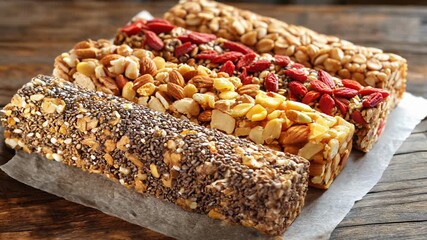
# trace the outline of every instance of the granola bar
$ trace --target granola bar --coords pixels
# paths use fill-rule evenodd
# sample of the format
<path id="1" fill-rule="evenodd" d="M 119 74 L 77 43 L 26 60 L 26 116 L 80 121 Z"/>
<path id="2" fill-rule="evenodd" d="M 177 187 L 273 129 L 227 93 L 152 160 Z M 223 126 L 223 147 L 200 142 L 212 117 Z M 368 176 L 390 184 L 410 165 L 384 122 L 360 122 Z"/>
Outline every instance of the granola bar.
<path id="1" fill-rule="evenodd" d="M 243 85 L 239 77 L 230 77 L 222 72 L 217 73 L 201 66 L 191 66 L 187 64 L 179 64 L 167 62 L 162 57 L 155 57 L 151 52 L 140 49 L 134 50 L 126 45 L 119 46 L 114 49 L 110 46 L 90 41 L 86 42 L 98 47 L 99 53 L 108 48 L 111 53 L 102 55 L 97 58 L 77 58 L 74 67 L 67 66 L 66 59 L 75 54 L 75 49 L 58 57 L 55 64 L 55 74 L 84 87 L 93 86 L 91 90 L 99 90 L 110 94 L 114 94 L 143 105 L 160 112 L 166 112 L 178 118 L 186 118 L 198 124 L 206 127 L 218 129 L 228 134 L 248 138 L 258 144 L 263 144 L 271 148 L 299 155 L 311 161 L 309 184 L 318 188 L 327 189 L 344 166 L 351 150 L 354 126 L 338 116 L 332 117 L 314 110 L 309 106 L 299 102 L 288 100 L 280 94 L 261 91 L 259 84 L 249 84 Z M 127 67 L 117 67 L 116 62 L 127 62 Z"/>
<path id="2" fill-rule="evenodd" d="M 321 34 L 301 26 L 296 26 L 271 18 L 258 15 L 252 12 L 243 10 L 213 1 L 205 0 L 187 0 L 181 2 L 165 13 L 165 19 L 178 26 L 206 33 L 212 33 L 227 39 L 240 42 L 254 49 L 259 53 L 272 53 L 290 56 L 292 60 L 302 64 L 307 67 L 324 70 L 343 79 L 353 79 L 365 86 L 370 86 L 388 90 L 391 94 L 389 100 L 392 108 L 396 106 L 402 97 L 406 87 L 407 60 L 393 53 L 384 53 L 381 49 L 359 46 L 337 37 Z"/>
<path id="3" fill-rule="evenodd" d="M 41 75 L 22 87 L 3 110 L 2 123 L 5 128 L 5 142 L 12 148 L 43 155 L 48 159 L 79 168 L 94 174 L 100 174 L 140 193 L 147 194 L 177 205 L 186 210 L 207 215 L 213 218 L 254 228 L 268 235 L 281 235 L 298 215 L 303 205 L 307 189 L 308 169 L 309 162 L 300 157 L 272 150 L 241 139 L 226 135 L 218 131 L 195 125 L 188 121 L 180 121 L 168 115 L 157 113 L 143 106 L 132 103 L 124 99 L 98 92 L 85 90 L 63 80 Z"/>
<path id="4" fill-rule="evenodd" d="M 386 120 L 390 110 L 389 92 L 383 89 L 368 87 L 364 87 L 356 81 L 346 79 L 342 80 L 331 76 L 326 71 L 307 68 L 290 60 L 288 56 L 266 54 L 258 55 L 244 45 L 208 34 L 193 32 L 172 25 L 163 20 L 151 20 L 158 24 L 150 30 L 151 22 L 139 19 L 135 20 L 121 29 L 115 39 L 116 44 L 124 43 L 134 48 L 143 48 L 152 51 L 154 55 L 160 56 L 171 62 L 184 62 L 194 66 L 204 66 L 216 72 L 223 72 L 231 76 L 239 76 L 243 84 L 258 84 L 264 90 L 281 94 L 292 100 L 303 102 L 324 113 L 334 116 L 341 116 L 350 122 L 356 125 L 356 132 L 354 142 L 356 148 L 365 152 L 369 151 L 373 146 L 385 125 Z M 169 26 L 160 31 L 158 25 Z"/>

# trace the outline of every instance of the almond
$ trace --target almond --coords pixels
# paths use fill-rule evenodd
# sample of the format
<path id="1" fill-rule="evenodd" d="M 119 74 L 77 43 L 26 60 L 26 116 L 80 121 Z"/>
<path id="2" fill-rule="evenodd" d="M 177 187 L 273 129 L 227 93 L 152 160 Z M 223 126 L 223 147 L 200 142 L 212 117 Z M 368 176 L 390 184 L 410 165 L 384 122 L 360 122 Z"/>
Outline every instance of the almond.
<path id="1" fill-rule="evenodd" d="M 136 90 L 140 87 L 146 84 L 147 83 L 154 83 L 154 81 L 153 77 L 149 74 L 145 74 L 139 77 L 134 80 L 134 85 L 133 89 Z"/>
<path id="2" fill-rule="evenodd" d="M 192 77 L 193 84 L 198 88 L 211 88 L 213 85 L 213 79 L 209 78 L 210 77 L 202 76 L 199 75 L 193 78 Z"/>
<path id="3" fill-rule="evenodd" d="M 91 44 L 87 41 L 80 41 L 82 42 L 78 42 L 76 45 L 75 44 L 73 49 L 77 50 L 78 49 L 83 49 L 90 48 L 91 46 Z"/>
<path id="4" fill-rule="evenodd" d="M 100 62 L 101 64 L 107 67 L 111 66 L 111 61 L 116 60 L 122 57 L 121 55 L 115 54 L 109 54 L 105 56 L 100 60 Z"/>
<path id="5" fill-rule="evenodd" d="M 79 59 L 94 58 L 96 58 L 98 50 L 94 48 L 86 48 L 84 49 L 77 49 L 76 48 L 75 53 Z"/>
<path id="6" fill-rule="evenodd" d="M 180 85 L 173 83 L 169 82 L 168 84 L 167 82 L 167 93 L 174 98 L 178 100 L 183 99 L 185 97 L 184 90 Z"/>
<path id="7" fill-rule="evenodd" d="M 254 97 L 256 96 L 260 88 L 261 87 L 257 84 L 246 84 L 248 85 L 244 85 L 238 88 L 237 91 L 239 94 L 240 95 L 246 94 L 247 95 Z"/>
<path id="8" fill-rule="evenodd" d="M 185 85 L 185 82 L 183 77 L 178 71 L 174 70 L 169 73 L 169 82 L 172 83 L 176 84 L 182 87 Z"/>
<path id="9" fill-rule="evenodd" d="M 303 143 L 307 141 L 309 136 L 310 130 L 310 128 L 306 125 L 295 125 L 297 126 L 293 126 L 288 129 L 283 133 L 281 135 L 279 140 L 281 144 L 285 145 L 292 144 Z"/>
<path id="10" fill-rule="evenodd" d="M 198 75 L 198 71 L 196 70 L 191 70 L 183 74 L 183 76 L 184 80 L 188 82 L 190 80 L 196 76 Z"/>
<path id="11" fill-rule="evenodd" d="M 157 73 L 157 68 L 155 64 L 151 59 L 145 57 L 140 59 L 140 75 L 149 74 L 153 76 Z"/>

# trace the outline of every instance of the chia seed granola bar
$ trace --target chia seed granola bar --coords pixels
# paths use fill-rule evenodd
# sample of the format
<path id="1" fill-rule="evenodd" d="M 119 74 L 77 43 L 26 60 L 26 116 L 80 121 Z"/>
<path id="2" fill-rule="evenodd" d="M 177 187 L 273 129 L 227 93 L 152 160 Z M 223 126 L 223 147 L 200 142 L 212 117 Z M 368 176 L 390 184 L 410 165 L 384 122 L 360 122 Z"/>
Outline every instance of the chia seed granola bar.
<path id="1" fill-rule="evenodd" d="M 279 93 L 291 100 L 303 102 L 322 112 L 332 116 L 339 116 L 356 125 L 356 132 L 354 138 L 355 147 L 365 152 L 370 150 L 378 138 L 383 129 L 390 110 L 389 92 L 383 89 L 368 87 L 364 87 L 356 81 L 346 79 L 342 80 L 331 76 L 325 71 L 311 69 L 290 60 L 288 56 L 266 54 L 258 55 L 244 45 L 208 34 L 193 32 L 174 26 L 162 19 L 156 19 L 148 21 L 139 19 L 135 20 L 121 29 L 115 38 L 115 44 L 125 43 L 133 48 L 142 48 L 152 51 L 154 55 L 163 57 L 168 62 L 184 62 L 193 66 L 203 66 L 213 71 L 226 73 L 231 76 L 238 76 L 243 84 L 259 84 L 262 90 Z M 75 49 L 77 55 L 81 49 Z"/>
<path id="2" fill-rule="evenodd" d="M 327 189 L 345 165 L 352 148 L 352 137 L 354 133 L 354 125 L 337 116 L 333 117 L 316 111 L 309 106 L 299 102 L 289 100 L 277 93 L 260 91 L 260 84 L 249 84 L 243 85 L 238 77 L 231 77 L 226 73 L 212 71 L 202 66 L 193 66 L 183 63 L 179 64 L 167 62 L 162 57 L 155 57 L 150 51 L 141 49 L 133 49 L 126 45 L 115 46 L 101 40 L 96 42 L 92 41 L 79 42 L 76 46 L 87 45 L 93 45 L 93 50 L 104 53 L 94 58 L 82 58 L 75 55 L 78 48 L 56 57 L 54 75 L 65 79 L 86 88 L 120 96 L 126 99 L 143 105 L 160 112 L 166 112 L 178 118 L 186 118 L 193 122 L 206 127 L 218 129 L 228 134 L 247 138 L 258 144 L 263 144 L 273 149 L 299 155 L 311 161 L 309 185 L 319 188 Z"/>
<path id="3" fill-rule="evenodd" d="M 365 86 L 371 86 L 387 90 L 391 93 L 390 104 L 393 109 L 402 98 L 406 87 L 407 61 L 400 56 L 390 53 L 384 53 L 381 49 L 359 46 L 337 37 L 321 34 L 301 26 L 296 26 L 271 18 L 263 16 L 218 2 L 206 0 L 184 0 L 164 14 L 165 19 L 178 26 L 197 31 L 214 34 L 227 39 L 240 42 L 254 49 L 259 53 L 271 53 L 290 56 L 292 60 L 317 70 L 322 69 L 343 79 L 353 79 Z"/>
<path id="4" fill-rule="evenodd" d="M 307 189 L 308 170 L 309 162 L 301 157 L 271 150 L 238 138 L 226 135 L 218 131 L 195 125 L 188 121 L 180 121 L 169 115 L 162 114 L 120 98 L 100 92 L 86 90 L 59 79 L 40 75 L 22 87 L 3 110 L 2 123 L 5 129 L 5 142 L 12 148 L 42 155 L 49 159 L 96 174 L 100 174 L 140 193 L 147 194 L 177 205 L 186 210 L 208 215 L 209 217 L 254 228 L 268 235 L 281 235 L 298 215 L 303 205 Z"/>

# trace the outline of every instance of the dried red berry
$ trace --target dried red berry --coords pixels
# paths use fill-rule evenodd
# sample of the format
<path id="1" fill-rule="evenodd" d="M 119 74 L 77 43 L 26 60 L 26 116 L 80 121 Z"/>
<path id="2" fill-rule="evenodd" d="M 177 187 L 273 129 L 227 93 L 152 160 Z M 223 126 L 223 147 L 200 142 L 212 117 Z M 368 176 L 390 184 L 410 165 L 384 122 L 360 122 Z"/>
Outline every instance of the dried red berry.
<path id="1" fill-rule="evenodd" d="M 187 42 L 183 44 L 176 47 L 174 53 L 176 57 L 179 57 L 190 52 L 195 48 L 196 48 L 196 45 L 195 45 L 190 42 Z"/>
<path id="2" fill-rule="evenodd" d="M 241 69 L 242 67 L 246 67 L 250 65 L 255 59 L 256 58 L 256 54 L 254 53 L 249 53 L 245 55 L 237 62 L 236 67 L 237 69 Z"/>
<path id="3" fill-rule="evenodd" d="M 192 32 L 189 36 L 190 41 L 196 44 L 203 44 L 209 42 L 215 39 L 216 38 L 212 39 L 212 37 L 210 36 L 201 34 L 201 33 Z"/>
<path id="4" fill-rule="evenodd" d="M 357 90 L 345 87 L 341 87 L 333 90 L 334 97 L 335 96 L 337 96 L 347 98 L 352 98 L 358 94 L 358 92 Z"/>
<path id="5" fill-rule="evenodd" d="M 310 91 L 303 97 L 302 102 L 306 104 L 309 104 L 317 100 L 321 95 L 322 94 L 316 91 Z"/>
<path id="6" fill-rule="evenodd" d="M 302 83 L 295 81 L 293 81 L 289 83 L 288 86 L 290 90 L 293 94 L 295 96 L 300 99 L 306 95 L 307 93 L 307 89 Z"/>
<path id="7" fill-rule="evenodd" d="M 342 82 L 344 86 L 345 87 L 353 89 L 358 90 L 358 91 L 362 89 L 364 87 L 361 84 L 356 81 L 348 79 L 343 79 Z"/>
<path id="8" fill-rule="evenodd" d="M 365 108 L 371 108 L 376 106 L 384 100 L 384 99 L 381 93 L 380 92 L 376 92 L 371 94 L 366 98 L 364 99 L 362 103 Z"/>
<path id="9" fill-rule="evenodd" d="M 223 43 L 223 47 L 232 51 L 235 51 L 240 52 L 244 54 L 253 53 L 253 50 L 246 46 L 235 42 L 230 41 L 226 41 Z"/>
<path id="10" fill-rule="evenodd" d="M 319 102 L 319 106 L 321 111 L 326 114 L 331 115 L 333 110 L 335 106 L 335 102 L 333 98 L 328 94 L 323 94 L 320 99 Z"/>
<path id="11" fill-rule="evenodd" d="M 120 31 L 125 33 L 129 36 L 131 36 L 139 33 L 144 29 L 146 28 L 145 21 L 141 20 L 137 20 L 139 21 L 136 21 L 127 25 L 120 29 Z"/>
<path id="12" fill-rule="evenodd" d="M 146 24 L 149 30 L 150 30 L 156 33 L 157 34 L 164 33 L 168 33 L 172 31 L 172 30 L 176 27 L 172 25 L 167 23 L 159 22 L 150 22 Z"/>
<path id="13" fill-rule="evenodd" d="M 182 43 L 191 42 L 191 40 L 188 34 L 184 34 L 184 35 L 177 36 L 177 37 Z"/>
<path id="14" fill-rule="evenodd" d="M 246 77 L 242 80 L 242 84 L 244 85 L 251 84 L 253 79 L 253 77 L 252 76 L 248 76 Z"/>
<path id="15" fill-rule="evenodd" d="M 300 69 L 305 68 L 305 66 L 299 63 L 293 63 L 291 66 L 291 68 L 296 69 Z"/>
<path id="16" fill-rule="evenodd" d="M 318 79 L 323 82 L 331 88 L 335 88 L 335 83 L 330 74 L 322 70 L 319 70 L 318 73 Z"/>
<path id="17" fill-rule="evenodd" d="M 243 56 L 243 54 L 239 52 L 231 51 L 220 55 L 213 59 L 212 58 L 212 63 L 225 63 L 227 61 L 233 61 L 233 62 Z"/>
<path id="18" fill-rule="evenodd" d="M 276 55 L 274 56 L 275 60 L 275 64 L 280 66 L 283 67 L 287 67 L 291 61 L 291 60 L 288 56 L 280 55 Z"/>
<path id="19" fill-rule="evenodd" d="M 247 71 L 250 72 L 260 72 L 270 67 L 271 63 L 270 61 L 265 59 L 261 59 L 253 63 L 247 67 Z"/>
<path id="20" fill-rule="evenodd" d="M 354 120 L 356 123 L 364 125 L 365 123 L 366 125 L 366 122 L 359 111 L 354 111 L 351 116 L 352 120 Z"/>
<path id="21" fill-rule="evenodd" d="M 218 53 L 216 51 L 212 50 L 208 50 L 204 51 L 194 56 L 194 58 L 199 59 L 207 59 L 211 60 L 217 57 L 218 55 Z"/>
<path id="22" fill-rule="evenodd" d="M 164 45 L 163 41 L 158 37 L 156 33 L 152 32 L 153 31 L 146 30 L 145 32 L 144 30 L 145 36 L 145 43 L 153 49 L 153 50 L 158 51 L 162 49 L 163 49 Z"/>
<path id="23" fill-rule="evenodd" d="M 305 73 L 301 70 L 297 69 L 288 69 L 286 70 L 285 71 L 285 75 L 287 75 L 290 79 L 295 80 L 301 82 L 305 82 L 307 79 L 307 77 Z"/>
<path id="24" fill-rule="evenodd" d="M 383 89 L 368 87 L 366 87 L 362 89 L 359 92 L 359 94 L 363 95 L 363 96 L 372 94 L 373 93 L 381 93 L 381 94 L 383 98 L 387 98 L 389 96 L 389 92 Z"/>
<path id="25" fill-rule="evenodd" d="M 267 91 L 276 92 L 278 91 L 278 80 L 274 73 L 268 73 L 265 79 L 264 80 L 264 86 Z"/>
<path id="26" fill-rule="evenodd" d="M 235 66 L 232 61 L 228 61 L 220 68 L 219 72 L 224 72 L 228 74 L 230 76 L 232 76 L 234 74 Z"/>
<path id="27" fill-rule="evenodd" d="M 343 116 L 345 116 L 348 111 L 348 107 L 349 101 L 346 99 L 342 98 L 334 97 L 335 103 L 338 109 L 339 109 Z"/>
<path id="28" fill-rule="evenodd" d="M 325 83 L 318 80 L 314 80 L 310 81 L 310 84 L 313 89 L 319 92 L 327 94 L 331 94 L 332 93 L 332 89 L 327 85 Z"/>

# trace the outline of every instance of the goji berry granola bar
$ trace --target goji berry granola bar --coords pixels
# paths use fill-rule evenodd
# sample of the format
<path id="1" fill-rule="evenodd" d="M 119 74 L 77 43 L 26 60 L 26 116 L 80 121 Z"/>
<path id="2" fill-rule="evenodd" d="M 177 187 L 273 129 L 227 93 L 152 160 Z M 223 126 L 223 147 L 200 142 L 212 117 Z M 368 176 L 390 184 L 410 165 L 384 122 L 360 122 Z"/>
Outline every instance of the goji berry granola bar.
<path id="1" fill-rule="evenodd" d="M 256 143 L 265 145 L 271 148 L 299 155 L 311 161 L 309 182 L 312 186 L 327 189 L 344 166 L 351 150 L 354 126 L 338 116 L 332 117 L 314 110 L 307 105 L 294 101 L 288 100 L 280 94 L 261 91 L 259 84 L 249 84 L 243 85 L 239 77 L 230 77 L 225 73 L 221 72 L 217 73 L 202 66 L 191 66 L 187 64 L 179 64 L 167 62 L 161 57 L 155 57 L 150 51 L 141 49 L 133 49 L 126 45 L 114 46 L 108 41 L 100 40 L 79 42 L 69 53 L 64 53 L 56 58 L 54 74 L 83 87 L 93 90 L 97 90 L 116 95 L 138 103 L 160 112 L 166 112 L 178 118 L 186 118 L 194 122 L 207 127 L 218 129 L 226 133 L 241 137 L 246 137 Z M 81 50 L 80 46 L 92 46 L 84 49 L 91 49 L 99 53 L 95 58 L 78 57 L 76 52 Z"/>
<path id="2" fill-rule="evenodd" d="M 124 99 L 98 92 L 85 90 L 65 81 L 45 76 L 38 76 L 22 87 L 3 110 L 2 124 L 5 128 L 5 142 L 12 148 L 42 155 L 49 159 L 93 173 L 102 175 L 138 192 L 156 197 L 162 200 L 176 204 L 186 210 L 206 215 L 213 218 L 250 227 L 269 235 L 281 235 L 298 215 L 303 205 L 307 189 L 308 161 L 300 157 L 272 150 L 241 139 L 226 135 L 218 131 L 197 126 L 188 121 L 180 121 L 168 115 L 157 113 L 143 106 L 132 103 Z M 256 166 L 245 164 L 248 162 L 257 162 Z"/>
<path id="3" fill-rule="evenodd" d="M 296 26 L 271 18 L 258 15 L 252 12 L 243 10 L 227 5 L 213 1 L 205 0 L 184 0 L 164 14 L 165 19 L 178 26 L 187 28 L 191 30 L 214 34 L 227 39 L 240 42 L 254 49 L 259 53 L 271 53 L 290 56 L 292 60 L 311 68 L 322 69 L 335 76 L 345 79 L 353 79 L 365 86 L 371 86 L 387 90 L 392 95 L 389 99 L 391 107 L 395 107 L 402 97 L 406 87 L 407 61 L 398 55 L 390 53 L 384 53 L 381 49 L 359 46 L 333 36 L 321 34 L 301 26 Z"/>
<path id="4" fill-rule="evenodd" d="M 120 44 L 124 43 L 134 48 L 142 48 L 152 51 L 154 55 L 162 57 L 171 62 L 185 62 L 190 65 L 204 66 L 216 72 L 222 72 L 232 76 L 238 76 L 243 84 L 259 84 L 262 90 L 279 93 L 291 100 L 303 102 L 324 113 L 334 116 L 341 116 L 356 126 L 356 130 L 354 142 L 357 149 L 367 152 L 372 148 L 385 125 L 386 119 L 390 111 L 389 92 L 383 89 L 368 87 L 364 87 L 356 81 L 347 79 L 343 80 L 333 77 L 323 70 L 314 70 L 292 61 L 288 56 L 278 55 L 273 55 L 266 53 L 259 55 L 253 52 L 253 50 L 241 44 L 217 37 L 211 34 L 192 32 L 179 27 L 175 27 L 163 19 L 156 19 L 148 21 L 141 19 L 134 19 L 134 21 L 122 28 L 116 36 L 115 43 Z M 150 23 L 156 23 L 156 28 L 150 28 Z M 89 49 L 76 50 L 77 55 L 84 51 Z"/>

